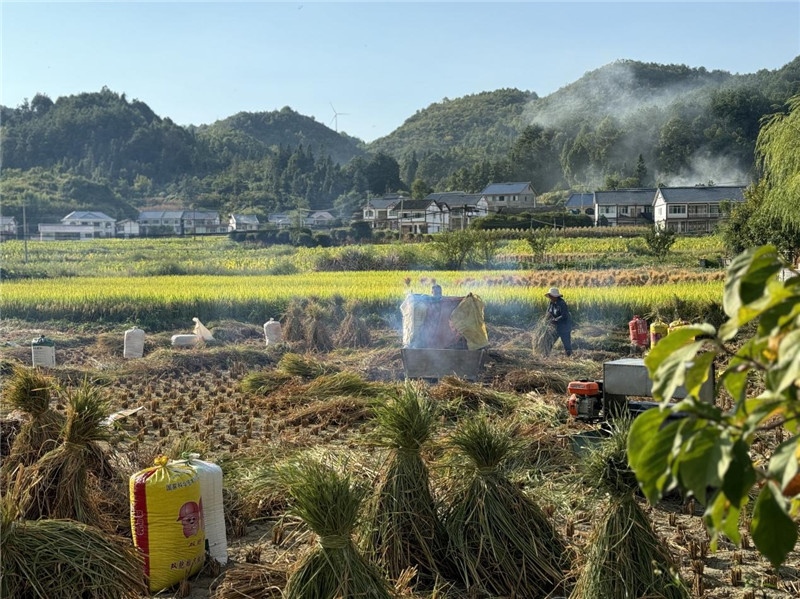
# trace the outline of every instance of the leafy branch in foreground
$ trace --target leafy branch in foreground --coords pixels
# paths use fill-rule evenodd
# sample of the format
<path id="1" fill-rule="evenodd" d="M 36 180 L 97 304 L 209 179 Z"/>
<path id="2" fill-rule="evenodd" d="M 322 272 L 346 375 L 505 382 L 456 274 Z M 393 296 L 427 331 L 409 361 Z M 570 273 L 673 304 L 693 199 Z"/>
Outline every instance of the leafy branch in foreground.
<path id="1" fill-rule="evenodd" d="M 644 361 L 653 381 L 653 396 L 662 403 L 661 408 L 648 411 L 634 421 L 628 440 L 629 461 L 644 492 L 651 504 L 675 487 L 691 493 L 706 506 L 704 517 L 714 547 L 721 533 L 738 544 L 740 514 L 755 495 L 750 531 L 756 547 L 777 568 L 797 544 L 800 509 L 800 345 L 800 272 L 782 282 L 777 275 L 784 267 L 774 246 L 764 246 L 744 251 L 733 260 L 727 272 L 723 302 L 727 320 L 718 330 L 706 323 L 679 328 L 656 344 Z M 734 399 L 735 407 L 729 413 L 699 400 L 700 388 L 709 375 L 710 365 L 718 357 L 730 357 L 717 382 L 717 392 L 724 388 Z M 749 450 L 757 435 L 780 427 L 793 436 L 780 444 L 765 464 L 754 463 Z M 736 350 L 730 349 L 742 328 L 753 324 L 756 332 Z M 683 385 L 688 392 L 687 398 L 676 404 L 667 403 L 677 387 Z M 758 371 L 763 390 L 754 389 L 752 372 Z M 682 411 L 687 417 L 667 420 L 669 414 Z"/>

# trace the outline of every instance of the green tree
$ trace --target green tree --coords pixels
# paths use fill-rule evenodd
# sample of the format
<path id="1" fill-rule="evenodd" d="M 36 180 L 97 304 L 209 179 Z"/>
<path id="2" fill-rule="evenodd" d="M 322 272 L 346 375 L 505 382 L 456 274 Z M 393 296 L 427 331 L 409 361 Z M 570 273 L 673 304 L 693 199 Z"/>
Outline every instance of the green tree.
<path id="1" fill-rule="evenodd" d="M 719 229 L 728 252 L 734 255 L 754 246 L 773 244 L 784 259 L 794 265 L 800 257 L 800 227 L 775 216 L 764 209 L 764 199 L 765 183 L 763 179 L 745 190 L 745 202 L 732 204 L 728 203 L 720 206 L 721 213 L 728 215 Z"/>
<path id="2" fill-rule="evenodd" d="M 786 266 L 775 246 L 767 245 L 745 250 L 734 258 L 727 272 L 722 304 L 728 319 L 717 331 L 711 324 L 688 325 L 673 332 L 652 348 L 645 361 L 653 383 L 653 397 L 663 403 L 661 409 L 647 411 L 634 422 L 628 441 L 630 463 L 647 498 L 653 503 L 669 490 L 677 487 L 694 494 L 706 507 L 704 518 L 714 544 L 722 533 L 736 543 L 740 542 L 739 520 L 752 495 L 756 496 L 749 527 L 756 547 L 777 568 L 797 544 L 800 503 L 800 271 L 782 281 L 778 275 Z M 781 219 L 789 226 L 797 227 L 800 221 L 797 200 L 800 189 L 800 138 L 797 134 L 800 111 L 800 96 L 790 100 L 790 112 L 766 120 L 756 143 L 763 175 L 757 187 L 764 193 L 757 211 Z M 729 359 L 717 383 L 717 390 L 725 389 L 736 402 L 732 411 L 699 402 L 699 390 L 719 355 Z M 765 463 L 755 463 L 749 450 L 755 441 L 787 431 L 792 437 L 779 443 Z M 666 403 L 680 384 L 689 392 L 686 399 L 676 404 Z M 666 420 L 675 412 L 685 414 L 685 418 Z"/>
<path id="3" fill-rule="evenodd" d="M 387 154 L 380 152 L 370 160 L 366 166 L 365 173 L 368 183 L 370 191 L 379 195 L 400 190 L 403 186 L 400 177 L 399 165 L 397 161 Z"/>
<path id="4" fill-rule="evenodd" d="M 741 517 L 752 495 L 756 497 L 749 528 L 756 547 L 777 568 L 794 548 L 798 536 L 797 519 L 800 514 L 800 320 L 800 273 L 782 282 L 777 275 L 785 266 L 774 247 L 765 245 L 742 252 L 730 263 L 724 288 L 723 307 L 728 319 L 718 330 L 710 324 L 687 325 L 672 332 L 651 349 L 644 361 L 653 381 L 652 394 L 662 408 L 649 410 L 635 420 L 628 439 L 629 461 L 649 502 L 653 503 L 676 487 L 692 494 L 705 507 L 704 520 L 715 548 L 720 534 L 739 544 Z M 729 412 L 699 400 L 700 389 L 710 375 L 710 366 L 723 357 L 729 358 L 717 384 L 717 391 L 724 389 L 736 402 Z M 792 436 L 781 442 L 765 463 L 755 463 L 749 449 L 756 440 L 770 438 L 785 430 Z M 677 404 L 668 403 L 677 387 L 683 385 L 689 395 Z M 743 344 L 736 338 L 745 328 L 755 331 Z M 667 419 L 678 412 L 684 417 Z"/>
<path id="5" fill-rule="evenodd" d="M 525 236 L 525 240 L 530 247 L 533 254 L 534 261 L 539 262 L 543 261 L 547 251 L 556 241 L 556 237 L 554 231 L 549 227 L 542 227 L 528 231 Z"/>
<path id="6" fill-rule="evenodd" d="M 650 252 L 657 257 L 658 261 L 663 261 L 669 252 L 676 240 L 675 236 L 675 232 L 670 229 L 662 228 L 654 224 L 644 233 L 643 238 Z"/>
<path id="7" fill-rule="evenodd" d="M 411 186 L 411 194 L 413 199 L 424 199 L 428 195 L 434 191 L 423 179 L 416 178 Z"/>
<path id="8" fill-rule="evenodd" d="M 764 122 L 758 136 L 756 147 L 758 163 L 763 174 L 764 188 L 764 209 L 766 213 L 779 219 L 785 226 L 800 229 L 800 94 L 791 98 L 788 103 L 789 109 L 788 114 L 779 113 L 767 118 Z"/>
<path id="9" fill-rule="evenodd" d="M 476 231 L 468 229 L 461 231 L 446 232 L 434 235 L 432 239 L 435 249 L 440 256 L 445 268 L 457 270 L 461 269 L 469 256 L 476 246 L 478 238 Z"/>
<path id="10" fill-rule="evenodd" d="M 474 251 L 480 261 L 486 268 L 490 267 L 500 247 L 502 237 L 502 233 L 498 231 L 488 230 L 474 230 L 475 240 L 475 244 Z"/>

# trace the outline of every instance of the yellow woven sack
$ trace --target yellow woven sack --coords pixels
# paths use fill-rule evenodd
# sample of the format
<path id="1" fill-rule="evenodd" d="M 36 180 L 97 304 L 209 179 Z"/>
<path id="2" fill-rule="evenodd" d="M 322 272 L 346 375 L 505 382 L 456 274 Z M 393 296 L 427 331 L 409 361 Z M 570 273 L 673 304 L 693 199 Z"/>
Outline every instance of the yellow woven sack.
<path id="1" fill-rule="evenodd" d="M 468 350 L 476 350 L 488 346 L 488 335 L 484 320 L 484 304 L 480 297 L 470 293 L 463 299 L 453 311 L 450 317 L 450 325 L 466 339 Z"/>
<path id="2" fill-rule="evenodd" d="M 136 473 L 129 480 L 132 532 L 134 544 L 144 556 L 145 572 L 150 591 L 154 593 L 177 584 L 182 580 L 198 572 L 203 565 L 205 557 L 205 537 L 199 474 L 187 464 L 170 464 L 165 456 L 156 459 L 156 465 Z"/>

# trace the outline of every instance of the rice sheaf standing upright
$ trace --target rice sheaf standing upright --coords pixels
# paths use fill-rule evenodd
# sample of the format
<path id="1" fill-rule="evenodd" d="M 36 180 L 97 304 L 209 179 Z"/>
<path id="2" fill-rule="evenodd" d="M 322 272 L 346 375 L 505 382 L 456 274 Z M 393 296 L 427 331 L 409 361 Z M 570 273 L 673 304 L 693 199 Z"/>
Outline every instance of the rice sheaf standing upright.
<path id="1" fill-rule="evenodd" d="M 415 568 L 419 585 L 429 589 L 454 578 L 455 572 L 447 554 L 447 538 L 438 506 L 431 491 L 429 472 L 422 454 L 425 445 L 430 441 L 435 429 L 436 419 L 435 407 L 420 385 L 408 382 L 393 400 L 376 408 L 377 443 L 391 450 L 379 480 L 370 511 L 370 547 L 381 563 L 385 565 L 392 579 L 397 580 L 409 569 Z"/>
<path id="2" fill-rule="evenodd" d="M 637 500 L 638 482 L 628 463 L 626 446 L 630 420 L 616 419 L 610 435 L 593 448 L 582 462 L 581 476 L 585 486 L 594 490 L 592 496 L 597 500 L 606 495 L 609 504 L 602 518 L 593 529 L 587 544 L 587 552 L 570 599 L 626 599 L 630 597 L 646 597 L 656 599 L 688 599 L 690 594 L 678 574 L 678 566 Z"/>
<path id="3" fill-rule="evenodd" d="M 316 460 L 306 457 L 277 467 L 277 477 L 286 488 L 291 499 L 290 513 L 300 518 L 318 537 L 318 543 L 307 553 L 290 573 L 284 593 L 284 599 L 387 599 L 395 596 L 391 585 L 381 570 L 358 550 L 352 535 L 358 522 L 360 509 L 368 488 L 353 481 L 350 476 Z"/>
<path id="4" fill-rule="evenodd" d="M 457 557 L 464 584 L 471 590 L 481 590 L 495 596 L 512 597 L 546 597 L 562 589 L 569 560 L 566 545 L 541 508 L 520 488 L 508 478 L 506 467 L 516 452 L 518 442 L 514 436 L 512 426 L 492 423 L 484 413 L 460 422 L 449 440 L 461 467 L 456 470 L 458 483 L 451 489 L 452 498 L 445 522 L 454 552 Z"/>

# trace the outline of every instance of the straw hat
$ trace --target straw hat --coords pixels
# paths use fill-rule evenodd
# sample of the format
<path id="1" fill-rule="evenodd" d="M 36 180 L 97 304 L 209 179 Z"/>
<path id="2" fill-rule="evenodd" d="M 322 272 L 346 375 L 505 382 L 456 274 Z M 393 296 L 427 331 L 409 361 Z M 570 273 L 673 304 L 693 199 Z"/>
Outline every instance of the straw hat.
<path id="1" fill-rule="evenodd" d="M 561 295 L 558 288 L 554 287 L 552 287 L 545 295 L 549 297 L 553 297 L 557 298 L 562 296 Z"/>

